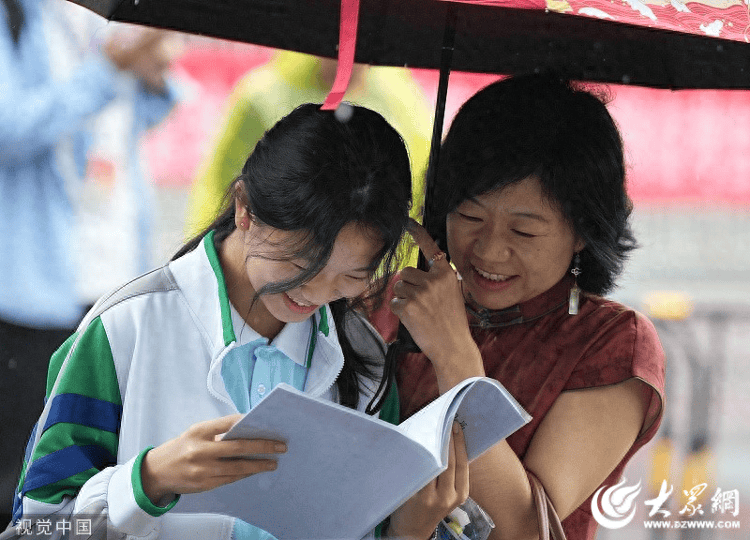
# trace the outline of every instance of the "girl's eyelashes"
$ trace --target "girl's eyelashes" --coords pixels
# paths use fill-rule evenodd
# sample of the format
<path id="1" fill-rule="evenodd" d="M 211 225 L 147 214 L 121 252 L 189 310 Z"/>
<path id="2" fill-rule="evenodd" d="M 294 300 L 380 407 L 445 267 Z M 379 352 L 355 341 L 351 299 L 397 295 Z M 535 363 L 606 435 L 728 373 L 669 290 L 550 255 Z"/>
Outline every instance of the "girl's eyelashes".
<path id="1" fill-rule="evenodd" d="M 347 278 L 353 281 L 361 282 L 370 280 L 371 276 L 369 273 L 364 275 L 346 275 Z M 301 272 L 304 272 L 308 270 L 308 267 L 303 266 L 303 265 L 293 261 L 289 261 L 295 268 Z"/>

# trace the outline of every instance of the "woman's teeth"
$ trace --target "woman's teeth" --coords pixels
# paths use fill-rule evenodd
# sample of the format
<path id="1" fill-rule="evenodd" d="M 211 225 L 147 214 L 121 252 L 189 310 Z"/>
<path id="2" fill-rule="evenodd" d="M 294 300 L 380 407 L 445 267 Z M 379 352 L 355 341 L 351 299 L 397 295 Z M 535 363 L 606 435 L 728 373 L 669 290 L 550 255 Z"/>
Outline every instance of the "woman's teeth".
<path id="1" fill-rule="evenodd" d="M 489 273 L 479 268 L 475 267 L 478 274 L 486 279 L 498 282 L 507 280 L 510 276 Z"/>
<path id="2" fill-rule="evenodd" d="M 313 304 L 308 303 L 304 303 L 299 301 L 295 299 L 290 296 L 289 298 L 291 299 L 293 303 L 301 307 L 309 307 L 313 305 Z"/>

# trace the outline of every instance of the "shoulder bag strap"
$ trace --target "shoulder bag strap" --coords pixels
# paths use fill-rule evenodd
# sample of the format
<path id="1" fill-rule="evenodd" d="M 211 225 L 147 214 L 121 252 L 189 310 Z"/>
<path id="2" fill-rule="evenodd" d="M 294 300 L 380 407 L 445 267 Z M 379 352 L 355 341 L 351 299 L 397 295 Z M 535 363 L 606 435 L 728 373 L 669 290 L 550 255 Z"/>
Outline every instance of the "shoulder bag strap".
<path id="1" fill-rule="evenodd" d="M 560 520 L 540 480 L 530 471 L 526 470 L 529 480 L 535 505 L 536 506 L 540 540 L 567 540 Z"/>

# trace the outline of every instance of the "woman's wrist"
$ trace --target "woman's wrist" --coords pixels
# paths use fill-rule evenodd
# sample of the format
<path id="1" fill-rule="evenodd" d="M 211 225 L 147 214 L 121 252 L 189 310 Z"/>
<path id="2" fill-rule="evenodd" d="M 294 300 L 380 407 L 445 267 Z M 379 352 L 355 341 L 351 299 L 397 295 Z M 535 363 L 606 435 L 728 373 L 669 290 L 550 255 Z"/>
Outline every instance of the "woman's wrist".
<path id="1" fill-rule="evenodd" d="M 441 393 L 448 390 L 457 384 L 471 377 L 482 377 L 486 375 L 481 354 L 475 343 L 472 340 L 470 345 L 465 348 L 460 352 L 454 352 L 446 351 L 436 360 L 430 359 L 432 363 L 436 373 L 439 388 Z"/>

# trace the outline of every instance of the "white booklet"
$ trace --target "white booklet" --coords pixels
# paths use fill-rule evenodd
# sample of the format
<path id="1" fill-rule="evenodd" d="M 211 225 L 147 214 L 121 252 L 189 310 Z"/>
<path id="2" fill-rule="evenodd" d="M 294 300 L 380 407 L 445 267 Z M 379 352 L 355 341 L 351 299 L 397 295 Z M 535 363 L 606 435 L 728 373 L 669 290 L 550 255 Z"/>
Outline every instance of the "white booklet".
<path id="1" fill-rule="evenodd" d="M 184 495 L 176 509 L 229 514 L 264 529 L 283 540 L 356 540 L 361 538 L 414 494 L 447 468 L 448 450 L 453 418 L 463 426 L 469 460 L 473 460 L 489 448 L 527 423 L 532 419 L 497 380 L 477 376 L 464 381 L 397 426 L 368 415 L 322 399 L 313 398 L 285 384 L 279 384 L 264 399 L 225 434 L 225 438 L 268 438 L 287 442 L 288 451 L 278 456 L 278 470 L 256 475 L 196 496 Z"/>

